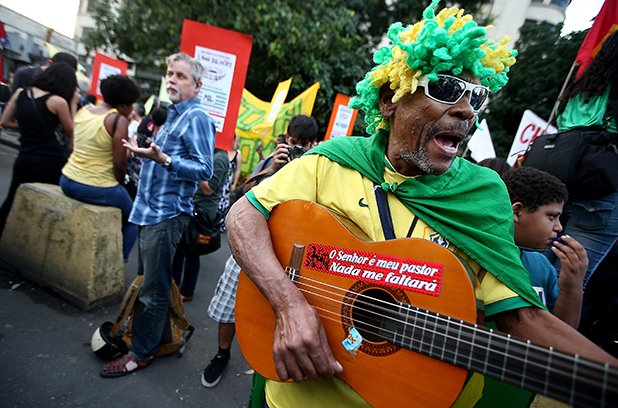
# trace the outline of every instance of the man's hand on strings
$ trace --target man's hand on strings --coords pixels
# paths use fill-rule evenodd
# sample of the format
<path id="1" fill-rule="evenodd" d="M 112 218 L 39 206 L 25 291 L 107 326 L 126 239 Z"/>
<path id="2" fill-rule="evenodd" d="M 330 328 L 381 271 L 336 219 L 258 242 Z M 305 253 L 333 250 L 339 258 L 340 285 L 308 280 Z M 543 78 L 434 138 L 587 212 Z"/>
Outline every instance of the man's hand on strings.
<path id="1" fill-rule="evenodd" d="M 328 343 L 324 329 L 317 312 L 314 308 L 305 301 L 296 306 L 289 307 L 277 315 L 277 320 L 275 330 L 273 350 L 273 356 L 277 373 L 282 380 L 292 379 L 296 382 L 324 376 L 330 376 L 342 372 L 343 368 L 333 355 Z"/>

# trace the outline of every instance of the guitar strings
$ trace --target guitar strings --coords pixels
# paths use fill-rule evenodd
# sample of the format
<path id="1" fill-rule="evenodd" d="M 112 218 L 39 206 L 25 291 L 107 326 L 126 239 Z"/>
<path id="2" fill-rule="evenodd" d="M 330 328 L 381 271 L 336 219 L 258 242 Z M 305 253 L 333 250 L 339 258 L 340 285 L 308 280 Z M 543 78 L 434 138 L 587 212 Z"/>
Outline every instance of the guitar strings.
<path id="1" fill-rule="evenodd" d="M 461 323 L 454 319 L 441 317 L 442 315 L 435 313 L 435 316 L 420 308 L 416 308 L 416 313 L 424 317 L 430 317 L 438 321 L 446 322 L 450 326 L 456 326 L 456 327 L 447 327 L 447 333 L 442 333 L 436 330 L 432 330 L 425 327 L 424 331 L 430 333 L 437 334 L 445 339 L 449 338 L 457 340 L 468 345 L 474 346 L 476 344 L 461 338 L 461 327 L 459 330 L 459 336 L 450 335 L 450 332 L 457 330 L 457 326 L 466 326 L 462 320 Z M 554 357 L 560 357 L 564 359 L 571 360 L 586 364 L 590 363 L 597 369 L 601 364 L 565 354 L 560 352 L 554 352 Z M 366 326 L 380 330 L 374 332 L 366 330 L 367 333 L 373 334 L 379 337 L 384 337 L 383 333 L 390 333 L 394 336 L 399 333 L 372 324 L 367 322 L 363 322 Z M 546 353 L 548 349 L 518 340 L 511 337 L 507 337 L 506 342 L 518 343 L 522 346 L 535 348 Z M 382 315 L 373 310 L 360 307 L 355 308 L 377 316 L 392 320 L 399 323 L 406 323 L 405 321 Z M 343 292 L 347 290 L 328 284 L 300 275 L 299 278 L 306 281 L 315 282 L 319 284 Z M 297 284 L 318 290 L 324 293 L 332 295 L 337 295 L 335 292 L 329 291 L 305 282 L 298 281 Z M 394 306 L 399 307 L 399 305 L 370 297 L 363 294 L 358 294 L 358 298 L 365 298 L 389 306 Z M 475 330 L 479 330 L 490 336 L 495 336 L 504 341 L 505 339 L 490 331 L 478 329 L 478 326 L 467 323 L 469 325 L 468 329 Z M 321 294 L 305 289 L 300 288 L 304 292 L 318 296 L 329 301 L 333 301 L 338 303 L 337 299 Z M 519 361 L 526 361 L 529 366 L 534 365 L 543 369 L 547 367 L 547 364 L 537 363 L 530 358 L 521 359 L 520 357 Z M 418 347 L 421 351 L 425 345 L 433 349 L 433 344 L 425 342 L 422 339 L 418 340 L 419 345 Z M 471 362 L 485 362 L 485 360 L 474 359 L 471 354 L 467 365 L 470 369 Z M 339 317 L 338 312 L 316 307 L 325 313 L 333 314 Z M 380 306 L 375 307 L 389 313 L 394 313 L 393 309 Z M 412 347 L 415 339 L 413 329 L 413 336 L 404 336 L 409 340 Z M 323 317 L 332 321 L 338 322 L 339 320 L 320 314 Z M 499 355 L 508 356 L 506 352 L 497 351 L 494 353 Z M 362 299 L 356 303 L 361 303 L 365 305 L 370 304 Z M 438 327 L 438 323 L 429 322 L 432 327 Z M 561 372 L 566 375 L 572 371 L 568 370 Z M 333 303 L 320 302 L 329 306 Z M 511 358 L 518 360 L 517 357 L 511 354 Z M 496 367 L 500 369 L 500 366 L 490 364 L 490 366 Z M 464 332 L 465 337 L 470 337 L 468 333 Z M 399 334 L 403 341 L 404 335 Z M 403 304 L 409 307 L 415 307 L 405 304 Z M 559 360 L 553 363 L 561 363 Z M 516 375 L 517 372 L 510 372 Z M 425 320 L 426 327 L 428 322 Z M 370 305 L 375 306 L 372 302 Z M 588 381 L 585 377 L 583 380 Z M 592 383 L 597 385 L 597 382 Z"/>
<path id="2" fill-rule="evenodd" d="M 573 389 L 568 386 L 563 386 L 560 384 L 553 383 L 549 385 L 545 382 L 541 382 L 540 384 L 529 384 L 531 387 L 536 385 L 535 391 L 544 395 L 549 395 L 561 399 L 561 397 Z M 600 408 L 605 406 L 605 404 L 599 405 L 599 400 L 600 399 L 586 393 L 580 392 L 576 398 L 578 404 L 589 403 L 591 407 Z M 322 318 L 336 323 L 340 323 L 339 319 L 327 316 L 319 312 L 321 311 L 338 316 L 340 315 L 338 313 L 319 307 L 314 306 L 318 311 L 318 315 Z M 594 387 L 602 389 L 604 399 L 609 399 L 608 386 L 605 384 L 599 388 L 599 384 L 595 381 L 584 378 L 583 382 Z M 568 402 L 573 405 L 575 398 L 571 397 Z M 517 372 L 507 371 L 512 374 L 518 374 Z M 570 371 L 563 372 L 563 374 L 568 375 Z M 369 326 L 377 328 L 375 325 L 367 324 Z M 539 367 L 545 368 L 545 365 L 539 365 Z M 496 368 L 500 366 L 491 365 Z M 377 332 L 369 332 L 374 334 Z M 524 389 L 523 385 L 519 385 Z"/>
<path id="3" fill-rule="evenodd" d="M 559 384 L 552 384 L 550 388 L 545 382 L 537 382 L 533 383 L 527 382 L 532 389 L 546 395 L 551 395 L 559 398 L 572 389 L 567 386 L 562 386 Z M 593 396 L 589 396 L 583 393 L 580 393 L 577 398 L 579 403 L 582 403 L 584 399 L 589 401 L 594 403 L 593 407 L 597 407 L 599 400 Z M 318 309 L 318 314 L 323 318 L 337 323 L 341 322 L 339 320 L 325 315 L 319 311 L 323 311 L 327 313 L 334 314 L 333 312 L 319 307 L 315 307 Z M 590 385 L 598 387 L 598 382 L 586 382 Z M 605 392 L 608 386 L 602 386 L 601 389 Z M 509 373 L 518 374 L 511 371 Z M 525 382 L 520 384 L 521 387 Z M 570 400 L 571 404 L 574 400 Z M 426 344 L 425 342 L 420 344 Z M 517 384 L 513 381 L 516 386 Z"/>
<path id="4" fill-rule="evenodd" d="M 454 324 L 465 327 L 471 328 L 503 338 L 492 331 L 484 330 L 476 325 L 457 319 L 453 319 L 421 308 L 416 308 L 405 303 L 404 305 L 417 309 L 417 313 L 422 316 L 435 318 L 450 325 Z M 362 294 L 357 294 L 359 298 L 362 298 L 381 303 L 387 306 L 398 306 L 398 305 Z M 356 307 L 358 309 L 378 316 L 385 317 L 398 323 L 406 324 L 406 321 L 397 319 L 379 314 L 369 309 L 361 308 Z M 317 283 L 338 290 L 342 292 L 346 292 L 346 290 L 333 285 L 326 284 L 322 282 L 305 277 L 301 277 L 302 279 Z M 310 290 L 303 290 L 304 292 L 317 295 L 329 301 L 333 301 L 338 303 L 337 299 L 319 294 Z M 303 282 L 297 282 L 308 287 L 313 288 L 332 295 L 337 295 L 336 293 L 322 289 L 316 286 L 307 284 Z M 529 346 L 535 347 L 540 351 L 547 351 L 547 349 L 530 343 Z M 384 312 L 393 312 L 393 308 L 379 307 Z M 362 300 L 356 303 L 366 305 L 372 305 L 372 304 Z M 518 340 L 511 337 L 509 341 L 517 341 L 524 345 L 524 341 Z M 567 358 L 575 360 L 573 356 L 562 353 Z M 351 303 L 340 302 L 351 307 Z M 601 363 L 591 362 L 597 366 Z M 397 333 L 391 331 L 392 335 Z M 429 331 L 437 333 L 437 331 Z M 376 335 L 379 333 L 371 333 Z M 334 312 L 338 315 L 340 313 Z M 409 309 L 407 310 L 414 311 Z"/>
<path id="5" fill-rule="evenodd" d="M 546 383 L 542 382 L 539 384 L 528 384 L 531 386 L 536 385 L 536 389 L 540 392 L 546 394 L 550 393 Z M 562 392 L 563 393 L 570 390 L 570 387 L 563 387 L 559 385 L 552 384 L 552 388 L 558 388 L 558 390 L 553 390 L 556 396 L 560 396 Z M 598 404 L 598 399 L 591 396 L 589 398 L 583 394 L 578 396 L 578 401 L 583 403 L 582 398 L 590 400 Z M 339 318 L 339 313 L 333 311 L 318 307 L 315 308 L 324 312 L 335 315 Z M 330 317 L 325 315 L 318 312 L 320 316 L 326 319 L 334 322 L 339 324 L 339 320 Z M 598 387 L 600 385 L 596 382 L 592 382 L 585 378 L 583 380 L 594 387 Z M 420 340 L 419 343 L 419 349 L 422 349 L 423 345 L 429 344 Z M 468 365 L 469 367 L 472 361 L 485 361 L 471 358 L 470 357 Z M 542 364 L 537 364 L 537 367 L 544 369 L 548 366 Z M 465 340 L 461 340 L 461 336 L 458 336 L 457 339 L 464 343 L 473 344 L 469 342 L 465 342 Z M 455 338 L 454 336 L 444 335 L 440 334 L 445 337 Z M 377 326 L 366 323 L 367 325 L 372 327 L 377 328 Z M 519 372 L 506 371 L 513 374 L 519 374 Z M 605 385 L 601 387 L 604 391 L 608 388 Z M 571 371 L 562 372 L 567 376 Z M 366 331 L 370 333 L 376 334 L 378 332 L 374 332 Z M 490 365 L 491 366 L 501 368 L 500 366 Z M 431 330 L 425 329 L 429 332 L 433 332 Z M 380 329 L 383 333 L 386 330 Z M 506 355 L 506 353 L 502 353 L 500 354 Z M 530 361 L 528 365 L 532 365 Z M 523 381 L 520 386 L 524 384 Z M 546 387 L 542 387 L 543 384 Z M 513 340 L 512 338 L 509 340 Z"/>

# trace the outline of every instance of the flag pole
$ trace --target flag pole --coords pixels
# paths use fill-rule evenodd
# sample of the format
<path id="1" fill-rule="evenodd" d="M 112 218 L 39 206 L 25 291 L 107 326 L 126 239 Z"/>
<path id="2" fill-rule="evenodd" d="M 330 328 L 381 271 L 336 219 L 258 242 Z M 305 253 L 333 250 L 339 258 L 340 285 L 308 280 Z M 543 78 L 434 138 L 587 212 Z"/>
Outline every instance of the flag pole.
<path id="1" fill-rule="evenodd" d="M 572 76 L 576 69 L 579 65 L 575 59 L 572 65 L 566 78 L 561 89 L 558 97 L 553 107 L 545 129 L 543 133 L 546 134 L 548 129 L 556 114 L 558 108 L 563 99 L 564 93 L 569 83 Z"/>
<path id="2" fill-rule="evenodd" d="M 469 148 L 467 144 L 466 145 L 466 146 L 463 152 L 462 153 L 461 157 L 464 158 L 465 158 L 469 150 Z"/>

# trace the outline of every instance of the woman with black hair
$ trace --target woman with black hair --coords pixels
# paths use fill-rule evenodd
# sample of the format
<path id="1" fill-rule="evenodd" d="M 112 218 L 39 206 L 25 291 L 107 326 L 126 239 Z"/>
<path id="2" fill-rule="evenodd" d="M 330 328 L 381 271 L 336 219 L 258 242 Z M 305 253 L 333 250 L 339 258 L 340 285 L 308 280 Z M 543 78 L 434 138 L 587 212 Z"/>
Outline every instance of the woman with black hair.
<path id="1" fill-rule="evenodd" d="M 615 32 L 605 40 L 602 47 L 589 66 L 577 80 L 570 85 L 565 96 L 566 103 L 557 119 L 557 124 L 560 132 L 579 128 L 597 131 L 607 136 L 609 148 L 618 146 L 617 113 L 618 115 L 618 32 Z M 589 260 L 589 265 L 584 280 L 584 288 L 599 265 L 607 255 L 618 237 L 618 190 L 599 197 L 580 199 L 581 191 L 569 191 L 569 198 L 564 207 L 564 234 L 568 234 L 585 246 Z M 588 300 L 585 296 L 582 318 L 586 315 Z M 555 261 L 555 266 L 559 272 L 559 262 Z M 618 153 L 614 158 L 618 160 Z"/>
<path id="2" fill-rule="evenodd" d="M 33 80 L 30 87 L 17 89 L 6 106 L 0 124 L 5 127 L 20 127 L 20 148 L 14 164 L 12 180 L 7 196 L 0 210 L 0 235 L 3 230 L 14 199 L 17 188 L 24 183 L 38 182 L 52 184 L 58 184 L 62 168 L 67 160 L 67 153 L 71 148 L 73 133 L 73 116 L 79 95 L 77 91 L 77 82 L 74 69 L 64 63 L 57 63 L 51 65 Z M 60 123 L 69 141 L 63 141 L 56 130 Z"/>
<path id="3" fill-rule="evenodd" d="M 117 207 L 122 211 L 123 255 L 126 262 L 137 235 L 137 227 L 129 222 L 128 218 L 132 207 L 132 200 L 124 186 L 126 179 L 129 154 L 122 144 L 122 140 L 128 140 L 128 117 L 133 109 L 133 103 L 139 98 L 139 88 L 133 80 L 123 75 L 114 75 L 101 80 L 100 88 L 104 101 L 95 106 L 88 106 L 79 110 L 75 118 L 75 136 L 74 149 L 67 163 L 62 170 L 60 185 L 66 195 L 75 199 L 92 204 Z"/>

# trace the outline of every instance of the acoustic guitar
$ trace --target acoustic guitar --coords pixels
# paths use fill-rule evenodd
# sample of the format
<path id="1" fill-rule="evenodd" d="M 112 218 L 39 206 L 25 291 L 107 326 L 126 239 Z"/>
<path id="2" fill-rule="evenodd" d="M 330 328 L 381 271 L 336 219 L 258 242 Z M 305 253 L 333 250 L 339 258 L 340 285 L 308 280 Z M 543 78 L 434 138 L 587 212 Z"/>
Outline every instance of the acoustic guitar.
<path id="1" fill-rule="evenodd" d="M 338 376 L 374 407 L 449 407 L 456 399 L 466 380 L 469 369 L 579 407 L 618 407 L 618 368 L 539 346 L 475 324 L 477 313 L 474 291 L 468 273 L 456 256 L 440 245 L 426 240 L 410 238 L 379 242 L 363 242 L 327 210 L 316 204 L 300 200 L 292 200 L 279 205 L 271 213 L 269 224 L 274 250 L 282 265 L 292 262 L 286 270 L 311 305 L 318 311 L 333 353 L 344 369 Z M 243 272 L 238 285 L 235 317 L 239 344 L 245 358 L 256 371 L 267 378 L 280 381 L 275 369 L 272 353 L 275 318 L 270 305 L 250 279 Z"/>

